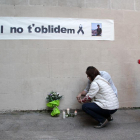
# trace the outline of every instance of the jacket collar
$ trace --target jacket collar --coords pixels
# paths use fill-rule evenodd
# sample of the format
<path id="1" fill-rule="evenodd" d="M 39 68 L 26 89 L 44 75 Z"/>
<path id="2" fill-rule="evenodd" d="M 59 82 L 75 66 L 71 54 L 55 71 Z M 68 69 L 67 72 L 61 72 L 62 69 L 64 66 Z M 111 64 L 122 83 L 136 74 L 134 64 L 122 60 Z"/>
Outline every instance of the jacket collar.
<path id="1" fill-rule="evenodd" d="M 99 79 L 103 78 L 99 75 L 97 75 L 93 81 Z"/>

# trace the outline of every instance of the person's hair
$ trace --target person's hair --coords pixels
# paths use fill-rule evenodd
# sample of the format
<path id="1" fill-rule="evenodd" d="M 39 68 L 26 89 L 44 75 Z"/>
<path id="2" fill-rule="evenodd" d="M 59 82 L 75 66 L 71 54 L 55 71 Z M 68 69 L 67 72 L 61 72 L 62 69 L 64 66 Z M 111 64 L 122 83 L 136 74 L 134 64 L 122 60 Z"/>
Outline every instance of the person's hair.
<path id="1" fill-rule="evenodd" d="M 87 76 L 91 78 L 92 82 L 98 74 L 99 76 L 100 74 L 100 73 L 95 67 L 91 66 L 89 66 L 86 71 Z"/>

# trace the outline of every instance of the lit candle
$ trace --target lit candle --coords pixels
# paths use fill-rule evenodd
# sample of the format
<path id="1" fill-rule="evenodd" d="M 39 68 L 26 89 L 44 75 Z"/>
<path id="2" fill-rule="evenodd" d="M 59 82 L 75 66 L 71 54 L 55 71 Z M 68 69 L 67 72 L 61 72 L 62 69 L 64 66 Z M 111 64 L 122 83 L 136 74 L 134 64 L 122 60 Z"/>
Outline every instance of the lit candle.
<path id="1" fill-rule="evenodd" d="M 75 115 L 77 115 L 77 111 L 75 109 L 74 114 Z"/>
<path id="2" fill-rule="evenodd" d="M 65 119 L 65 115 L 66 115 L 64 110 L 63 113 L 63 119 Z"/>
<path id="3" fill-rule="evenodd" d="M 67 114 L 70 114 L 70 110 L 71 109 L 67 108 Z"/>

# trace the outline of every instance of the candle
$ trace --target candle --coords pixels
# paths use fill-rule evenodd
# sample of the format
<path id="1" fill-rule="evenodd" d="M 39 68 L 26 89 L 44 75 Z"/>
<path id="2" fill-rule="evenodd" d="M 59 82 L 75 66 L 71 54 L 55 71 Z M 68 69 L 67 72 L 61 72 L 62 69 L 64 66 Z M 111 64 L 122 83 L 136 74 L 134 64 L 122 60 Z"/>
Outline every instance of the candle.
<path id="1" fill-rule="evenodd" d="M 67 108 L 67 114 L 70 114 L 70 110 L 71 109 Z"/>
<path id="2" fill-rule="evenodd" d="M 63 113 L 63 119 L 65 119 L 65 115 L 66 115 L 64 110 Z"/>
<path id="3" fill-rule="evenodd" d="M 75 109 L 74 114 L 75 115 L 77 115 L 77 111 Z"/>

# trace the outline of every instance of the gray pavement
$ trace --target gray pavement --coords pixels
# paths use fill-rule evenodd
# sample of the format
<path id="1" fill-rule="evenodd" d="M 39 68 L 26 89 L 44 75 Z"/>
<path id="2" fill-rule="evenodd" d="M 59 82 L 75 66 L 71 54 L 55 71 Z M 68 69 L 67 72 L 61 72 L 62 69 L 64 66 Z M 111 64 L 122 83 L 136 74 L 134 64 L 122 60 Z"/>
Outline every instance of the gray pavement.
<path id="1" fill-rule="evenodd" d="M 4 113 L 0 113 L 0 140 L 140 140 L 140 109 L 131 109 L 129 110 L 118 110 L 113 116 L 114 120 L 111 122 L 109 122 L 107 126 L 101 129 L 96 129 L 92 126 L 97 122 L 95 120 L 83 112 L 79 111 L 77 116 L 73 118 L 74 117 L 65 118 L 67 119 L 62 119 L 62 113 L 57 117 L 52 117 L 50 116 L 50 112 L 46 111 L 40 112 L 18 112 Z"/>

